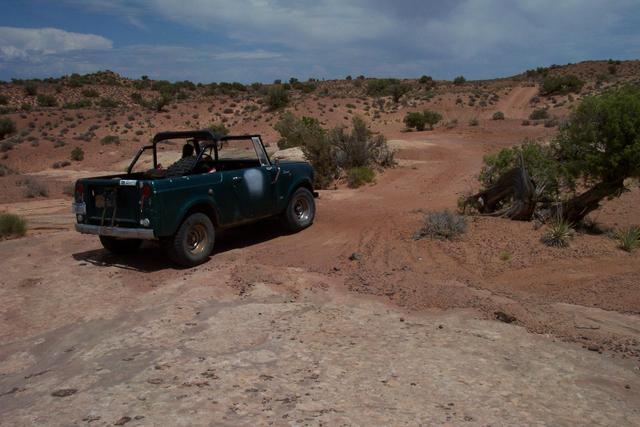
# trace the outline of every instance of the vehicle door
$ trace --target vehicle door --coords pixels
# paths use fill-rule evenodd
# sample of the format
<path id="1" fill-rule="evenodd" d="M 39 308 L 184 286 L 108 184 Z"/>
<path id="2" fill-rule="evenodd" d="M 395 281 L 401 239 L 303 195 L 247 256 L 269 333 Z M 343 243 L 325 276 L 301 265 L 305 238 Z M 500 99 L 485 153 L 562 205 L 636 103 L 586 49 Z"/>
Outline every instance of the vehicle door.
<path id="1" fill-rule="evenodd" d="M 223 182 L 233 188 L 236 203 L 234 209 L 241 215 L 243 220 L 255 219 L 271 215 L 274 209 L 274 200 L 272 180 L 274 169 L 269 163 L 264 151 L 256 151 L 256 144 L 261 144 L 259 138 L 243 137 L 222 140 L 218 151 L 219 161 L 223 169 Z"/>

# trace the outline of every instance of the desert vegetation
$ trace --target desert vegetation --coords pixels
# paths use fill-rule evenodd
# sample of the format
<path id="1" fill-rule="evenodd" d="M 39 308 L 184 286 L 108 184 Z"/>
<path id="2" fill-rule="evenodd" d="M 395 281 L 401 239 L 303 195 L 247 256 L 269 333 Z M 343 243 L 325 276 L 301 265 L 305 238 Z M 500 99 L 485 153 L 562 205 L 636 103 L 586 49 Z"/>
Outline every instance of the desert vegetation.
<path id="1" fill-rule="evenodd" d="M 527 141 L 519 147 L 507 148 L 494 155 L 485 156 L 485 165 L 479 175 L 485 189 L 467 200 L 483 213 L 501 214 L 518 219 L 529 219 L 535 215 L 548 218 L 558 215 L 570 223 L 577 223 L 598 207 L 602 199 L 620 196 L 625 189 L 625 180 L 640 177 L 640 140 L 637 136 L 640 132 L 640 89 L 630 86 L 611 90 L 600 95 L 587 97 L 570 116 L 551 144 L 535 141 Z"/>
<path id="2" fill-rule="evenodd" d="M 425 110 L 421 112 L 411 112 L 407 113 L 403 121 L 408 129 L 414 128 L 418 131 L 424 131 L 427 125 L 429 125 L 429 129 L 432 130 L 434 126 L 442 120 L 442 115 L 437 112 L 429 110 Z"/>
<path id="3" fill-rule="evenodd" d="M 25 220 L 21 217 L 15 214 L 1 212 L 0 215 L 0 239 L 3 239 L 15 237 L 21 237 L 25 235 L 27 230 L 27 225 Z"/>
<path id="4" fill-rule="evenodd" d="M 280 134 L 278 145 L 281 149 L 300 147 L 308 160 L 314 167 L 317 183 L 320 188 L 326 188 L 336 179 L 346 174 L 349 186 L 358 186 L 373 180 L 374 173 L 372 168 L 386 168 L 394 165 L 393 153 L 389 148 L 383 135 L 375 135 L 371 132 L 362 118 L 356 116 L 352 120 L 352 126 L 350 130 L 342 126 L 338 126 L 328 130 L 321 127 L 320 123 L 317 119 L 309 117 L 296 118 L 292 113 L 286 112 L 274 127 Z"/>
<path id="5" fill-rule="evenodd" d="M 466 218 L 462 215 L 456 213 L 449 210 L 429 212 L 424 216 L 423 227 L 414 235 L 414 239 L 418 239 L 426 237 L 443 240 L 452 240 L 465 233 L 468 227 Z"/>

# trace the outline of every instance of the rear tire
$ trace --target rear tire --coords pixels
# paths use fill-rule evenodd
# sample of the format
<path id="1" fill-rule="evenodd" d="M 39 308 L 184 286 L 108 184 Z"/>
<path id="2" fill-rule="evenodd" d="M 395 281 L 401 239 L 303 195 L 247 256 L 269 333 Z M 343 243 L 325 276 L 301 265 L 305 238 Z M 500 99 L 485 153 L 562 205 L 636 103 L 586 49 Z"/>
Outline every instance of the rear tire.
<path id="1" fill-rule="evenodd" d="M 307 188 L 301 187 L 294 192 L 290 199 L 286 209 L 281 216 L 284 227 L 291 232 L 296 232 L 308 227 L 312 224 L 315 218 L 315 203 L 313 195 Z"/>
<path id="2" fill-rule="evenodd" d="M 168 239 L 164 242 L 165 249 L 169 258 L 176 263 L 185 267 L 192 267 L 200 264 L 206 261 L 210 255 L 213 249 L 215 240 L 215 232 L 214 227 L 209 217 L 202 213 L 194 213 L 185 219 L 174 236 Z"/>
<path id="3" fill-rule="evenodd" d="M 134 252 L 138 250 L 142 243 L 142 239 L 120 239 L 109 236 L 98 236 L 104 248 L 110 252 L 116 254 L 129 254 Z"/>

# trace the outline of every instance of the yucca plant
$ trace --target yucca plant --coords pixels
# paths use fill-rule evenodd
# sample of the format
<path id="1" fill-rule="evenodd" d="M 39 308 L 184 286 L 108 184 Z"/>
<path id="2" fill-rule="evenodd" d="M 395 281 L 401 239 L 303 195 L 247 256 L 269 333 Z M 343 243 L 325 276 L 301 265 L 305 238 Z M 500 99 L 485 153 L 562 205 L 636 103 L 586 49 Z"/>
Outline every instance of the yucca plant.
<path id="1" fill-rule="evenodd" d="M 559 216 L 549 224 L 546 232 L 544 234 L 541 239 L 544 244 L 555 247 L 568 247 L 571 240 L 574 234 L 574 230 L 572 224 Z"/>
<path id="2" fill-rule="evenodd" d="M 617 231 L 615 237 L 618 242 L 618 247 L 628 252 L 631 252 L 640 247 L 640 226 L 630 226 Z"/>

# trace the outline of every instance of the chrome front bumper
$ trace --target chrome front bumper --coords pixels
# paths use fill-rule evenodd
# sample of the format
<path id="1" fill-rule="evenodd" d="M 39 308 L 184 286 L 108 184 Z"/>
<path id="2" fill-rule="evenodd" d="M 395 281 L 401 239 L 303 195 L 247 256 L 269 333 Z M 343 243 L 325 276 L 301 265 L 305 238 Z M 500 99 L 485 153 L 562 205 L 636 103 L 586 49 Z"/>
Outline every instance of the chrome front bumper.
<path id="1" fill-rule="evenodd" d="M 100 235 L 121 238 L 152 240 L 156 239 L 156 238 L 152 229 L 134 228 L 113 227 L 82 224 L 77 224 L 76 222 L 75 227 L 76 231 L 85 234 Z"/>

